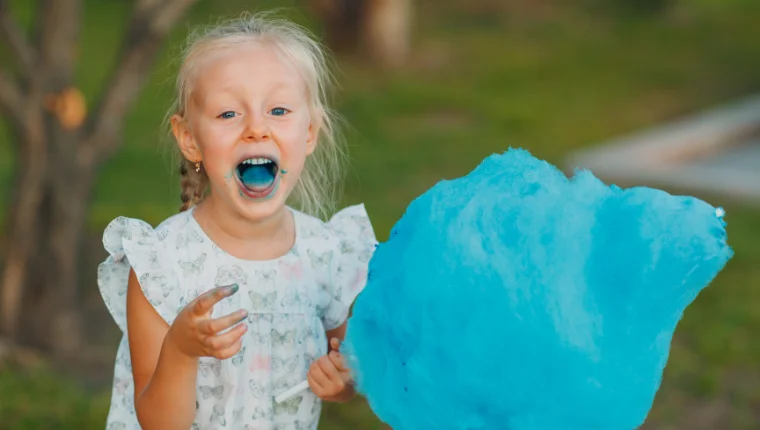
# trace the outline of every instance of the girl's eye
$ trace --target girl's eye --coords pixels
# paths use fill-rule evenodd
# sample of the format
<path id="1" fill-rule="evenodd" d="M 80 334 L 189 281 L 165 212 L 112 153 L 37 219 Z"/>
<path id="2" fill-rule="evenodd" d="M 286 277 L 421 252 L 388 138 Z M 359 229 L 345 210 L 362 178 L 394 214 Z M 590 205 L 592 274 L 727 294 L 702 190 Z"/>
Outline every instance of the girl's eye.
<path id="1" fill-rule="evenodd" d="M 270 112 L 272 115 L 279 116 L 285 115 L 288 111 L 287 109 L 279 107 L 272 109 Z"/>
<path id="2" fill-rule="evenodd" d="M 237 114 L 235 112 L 231 111 L 225 111 L 227 112 L 223 112 L 220 116 L 219 114 L 219 118 L 225 119 L 229 119 L 235 117 Z"/>

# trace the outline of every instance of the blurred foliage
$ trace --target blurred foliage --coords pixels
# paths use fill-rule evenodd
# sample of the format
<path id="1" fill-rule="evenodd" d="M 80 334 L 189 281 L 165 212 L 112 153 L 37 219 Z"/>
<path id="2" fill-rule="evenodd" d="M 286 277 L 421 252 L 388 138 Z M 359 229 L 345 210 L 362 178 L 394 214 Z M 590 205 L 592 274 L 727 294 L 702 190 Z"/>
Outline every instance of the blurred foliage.
<path id="1" fill-rule="evenodd" d="M 607 13 L 589 0 L 524 2 L 488 0 L 418 1 L 414 58 L 404 71 L 379 72 L 356 58 L 340 58 L 342 88 L 337 107 L 348 118 L 352 160 L 345 203 L 365 202 L 381 241 L 409 202 L 440 179 L 464 175 L 488 154 L 520 146 L 557 165 L 569 151 L 721 103 L 760 89 L 760 2 L 748 0 L 673 0 L 655 13 Z M 760 374 L 760 346 L 751 340 L 760 330 L 760 252 L 760 211 L 728 205 L 729 240 L 737 255 L 716 281 L 689 309 L 678 328 L 663 387 L 656 400 L 649 428 L 696 429 L 717 414 L 720 429 L 757 429 Z M 96 243 L 106 222 L 120 215 L 142 218 L 154 225 L 175 212 L 179 204 L 178 179 L 169 164 L 170 145 L 165 144 L 160 124 L 170 100 L 177 48 L 188 28 L 183 24 L 176 29 L 165 56 L 129 117 L 125 148 L 103 168 L 89 217 Z M 0 429 L 102 429 L 110 394 L 107 386 L 83 387 L 80 381 L 46 368 L 21 369 L 0 368 Z M 131 2 L 88 0 L 85 16 L 78 81 L 89 98 L 103 85 Z M 321 429 L 378 429 L 378 423 L 361 399 L 346 405 L 328 405 Z M 233 15 L 251 8 L 251 1 L 205 1 L 194 9 L 187 25 L 208 22 L 210 16 Z M 13 159 L 8 135 L 0 134 L 0 202 L 6 201 Z M 285 13 L 320 32 L 322 28 L 305 13 L 293 8 Z M 13 8 L 28 22 L 32 2 L 16 0 Z M 300 5 L 294 0 L 255 2 L 256 8 Z M 657 1 L 615 0 L 620 4 L 651 3 Z M 86 288 L 95 296 L 94 271 Z"/>
<path id="2" fill-rule="evenodd" d="M 652 14 L 663 13 L 670 7 L 677 3 L 675 0 L 596 0 L 597 4 L 615 12 L 626 14 Z"/>

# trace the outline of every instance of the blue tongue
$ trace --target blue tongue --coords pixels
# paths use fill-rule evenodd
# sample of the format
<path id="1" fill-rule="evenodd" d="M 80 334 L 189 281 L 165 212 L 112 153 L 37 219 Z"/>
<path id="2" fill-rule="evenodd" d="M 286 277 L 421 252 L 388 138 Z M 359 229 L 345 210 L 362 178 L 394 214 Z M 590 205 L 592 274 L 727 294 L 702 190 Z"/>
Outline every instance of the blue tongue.
<path id="1" fill-rule="evenodd" d="M 274 181 L 275 177 L 272 173 L 270 166 L 264 165 L 252 165 L 243 170 L 242 174 L 239 174 L 241 181 L 246 188 L 253 191 L 263 191 L 269 188 Z"/>

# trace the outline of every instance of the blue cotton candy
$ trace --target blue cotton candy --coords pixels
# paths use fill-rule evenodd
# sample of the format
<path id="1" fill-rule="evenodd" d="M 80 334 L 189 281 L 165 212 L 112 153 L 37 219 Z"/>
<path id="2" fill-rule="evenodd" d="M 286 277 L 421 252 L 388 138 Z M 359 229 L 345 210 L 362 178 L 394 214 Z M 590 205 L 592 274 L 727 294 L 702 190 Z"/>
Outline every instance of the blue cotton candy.
<path id="1" fill-rule="evenodd" d="M 513 150 L 489 157 L 469 175 L 455 180 L 443 181 L 412 202 L 387 241 L 379 246 L 370 262 L 369 283 L 354 304 L 343 348 L 361 391 L 378 417 L 396 430 L 459 429 L 558 430 L 628 430 L 640 426 L 650 410 L 667 361 L 672 335 L 685 309 L 734 255 L 726 242 L 725 224 L 715 208 L 695 198 L 675 196 L 654 189 L 609 187 L 584 170 L 570 180 L 556 168 L 522 150 Z"/>

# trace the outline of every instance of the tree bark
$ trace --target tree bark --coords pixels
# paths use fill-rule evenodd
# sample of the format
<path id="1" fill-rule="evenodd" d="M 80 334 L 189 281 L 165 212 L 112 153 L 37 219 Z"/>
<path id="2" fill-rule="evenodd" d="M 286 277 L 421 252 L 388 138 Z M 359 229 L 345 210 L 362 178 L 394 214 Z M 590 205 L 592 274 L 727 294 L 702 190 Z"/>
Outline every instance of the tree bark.
<path id="1" fill-rule="evenodd" d="M 370 0 L 309 0 L 308 4 L 312 12 L 319 17 L 325 28 L 325 38 L 327 43 L 333 51 L 343 53 L 353 53 L 358 51 L 360 47 L 360 37 L 365 20 L 364 15 Z"/>
<path id="2" fill-rule="evenodd" d="M 26 283 L 30 259 L 37 250 L 39 216 L 44 192 L 47 152 L 42 120 L 39 112 L 30 111 L 25 117 L 28 123 L 21 128 L 27 133 L 23 136 L 15 135 L 22 142 L 18 148 L 17 163 L 15 167 L 15 179 L 13 183 L 14 197 L 11 201 L 10 211 L 7 221 L 7 232 L 8 244 L 4 268 L 0 282 L 0 332 L 15 340 L 18 336 L 22 292 Z"/>
<path id="3" fill-rule="evenodd" d="M 378 64 L 393 67 L 403 66 L 409 56 L 411 39 L 412 0 L 370 0 L 366 16 L 366 20 L 363 30 L 363 38 L 370 54 Z"/>
<path id="4" fill-rule="evenodd" d="M 78 305 L 82 290 L 82 281 L 92 276 L 79 276 L 82 263 L 82 241 L 86 224 L 88 203 L 92 190 L 92 169 L 81 168 L 77 174 L 72 172 L 77 166 L 76 159 L 70 156 L 66 158 L 57 158 L 55 166 L 46 177 L 43 198 L 38 209 L 40 216 L 36 223 L 38 249 L 30 260 L 28 267 L 28 281 L 22 308 L 24 312 L 20 317 L 24 338 L 22 343 L 52 352 L 60 358 L 70 357 L 85 347 Z"/>
<path id="5" fill-rule="evenodd" d="M 70 150 L 79 140 L 78 134 L 61 128 L 56 118 L 48 114 L 39 113 L 47 125 L 32 129 L 41 131 L 37 134 L 27 137 L 21 145 L 14 186 L 16 193 L 7 227 L 8 247 L 2 281 L 2 332 L 18 342 L 40 347 L 62 356 L 81 347 L 77 314 L 78 271 L 81 253 L 81 241 L 86 220 L 86 209 L 92 186 L 93 167 L 79 163 L 75 152 Z"/>
<path id="6" fill-rule="evenodd" d="M 326 41 L 334 51 L 341 53 L 366 53 L 374 63 L 381 66 L 396 67 L 403 65 L 408 58 L 410 51 L 413 8 L 412 0 L 309 0 L 310 8 L 326 26 Z"/>
<path id="7" fill-rule="evenodd" d="M 0 0 L 0 43 L 10 46 L 20 73 L 15 78 L 0 65 L 0 112 L 6 115 L 17 149 L 13 187 L 14 193 L 6 220 L 7 249 L 0 279 L 0 332 L 18 344 L 36 346 L 64 359 L 84 347 L 79 308 L 81 282 L 94 276 L 80 276 L 83 240 L 94 179 L 100 165 L 114 154 L 120 145 L 124 119 L 145 81 L 161 45 L 172 26 L 196 0 L 138 0 L 121 48 L 121 55 L 93 113 L 87 117 L 86 103 L 73 84 L 82 0 L 40 0 L 34 43 L 30 42 L 8 14 L 6 0 Z"/>

